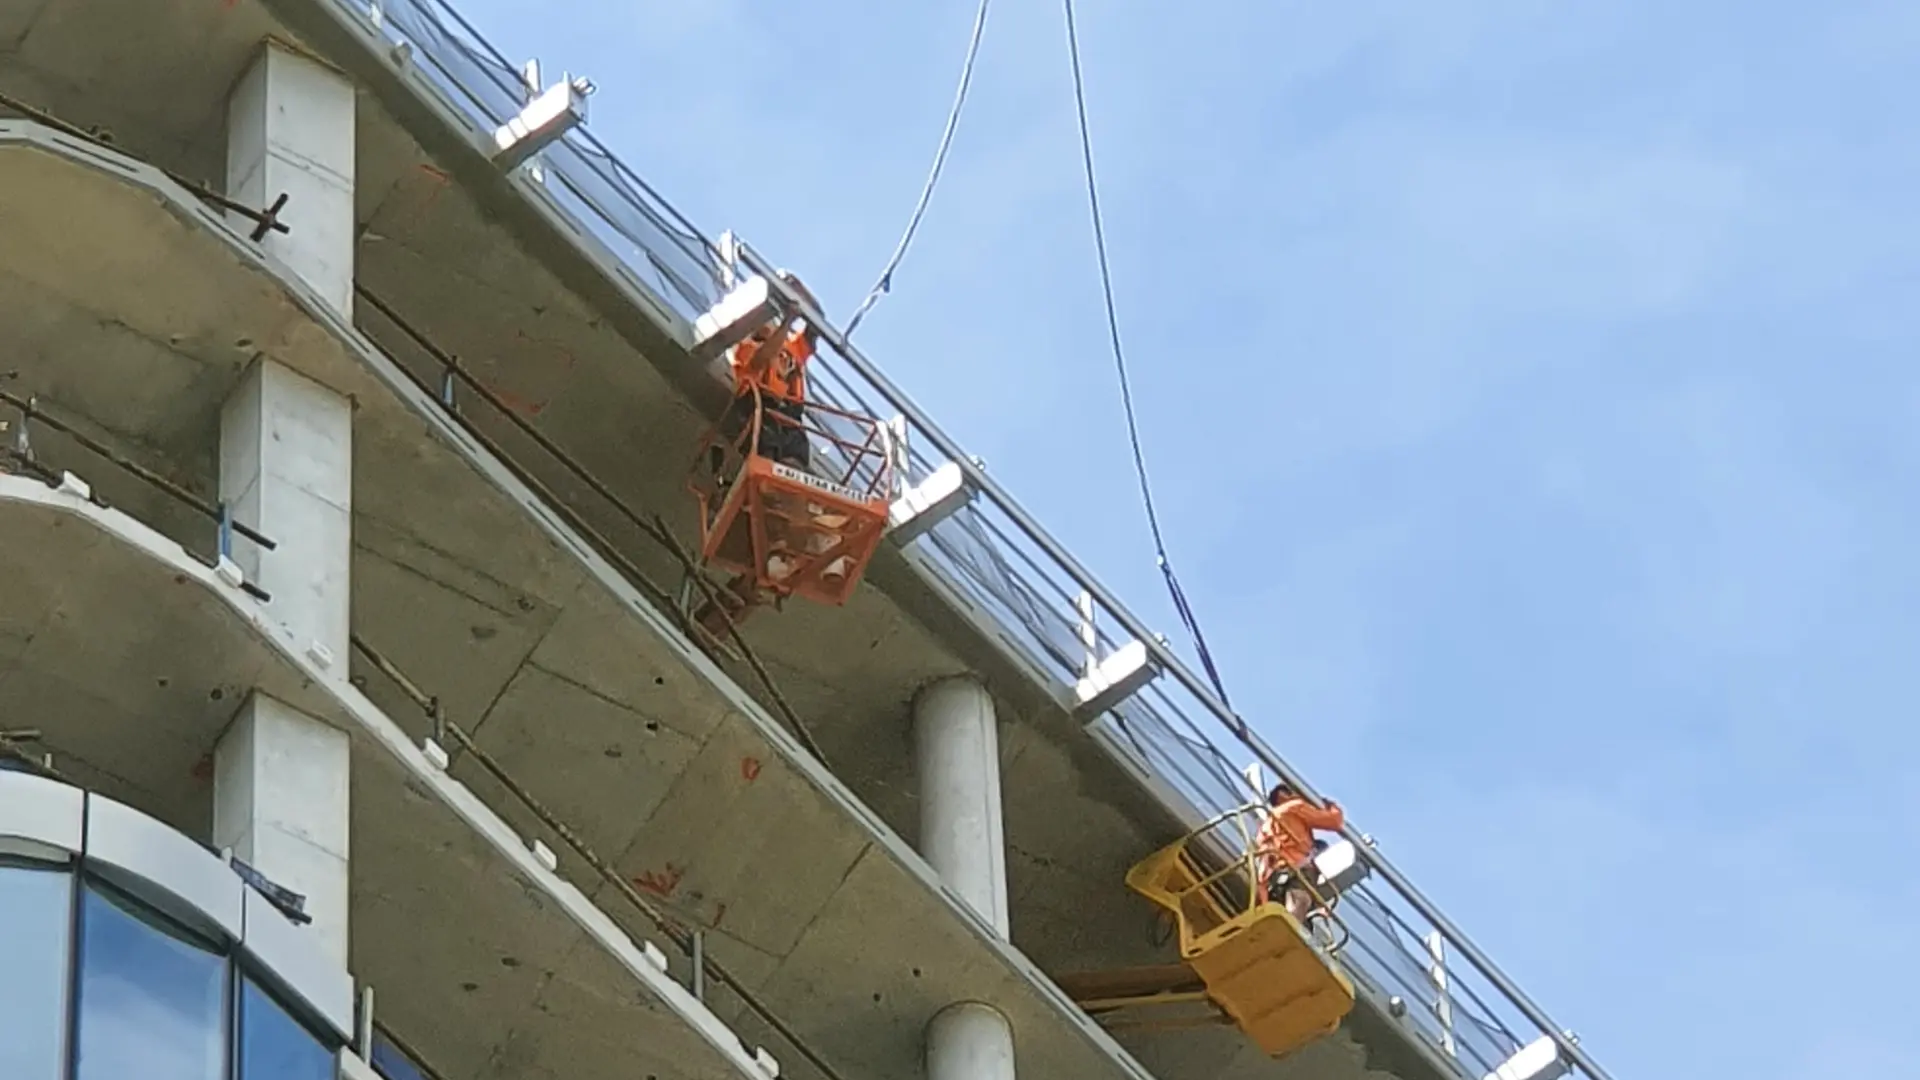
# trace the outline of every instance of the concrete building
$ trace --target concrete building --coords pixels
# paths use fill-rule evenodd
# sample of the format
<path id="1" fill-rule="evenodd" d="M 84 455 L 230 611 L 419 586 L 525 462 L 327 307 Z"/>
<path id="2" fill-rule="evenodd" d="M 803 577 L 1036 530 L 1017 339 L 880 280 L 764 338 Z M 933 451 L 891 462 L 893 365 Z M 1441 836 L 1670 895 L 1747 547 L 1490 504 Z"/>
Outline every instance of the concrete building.
<path id="1" fill-rule="evenodd" d="M 690 227 L 582 124 L 587 85 L 508 62 L 437 0 L 17 0 L 0 6 L 0 343 L 7 446 L 0 488 L 0 914 L 22 948 L 0 981 L 0 1076 L 11 1078 L 647 1078 L 1230 1080 L 1533 1080 L 1606 1075 L 1356 831 L 1340 849 L 1339 944 L 1317 954 L 1351 983 L 1355 1003 L 1336 1031 L 1276 1060 L 1197 994 L 1171 1019 L 1105 1010 L 1084 993 L 1178 961 L 1154 908 L 1124 884 L 1130 866 L 1255 796 L 1244 769 L 1300 779 L 830 325 L 815 394 L 884 423 L 901 476 L 889 536 L 844 608 L 795 602 L 743 625 L 740 641 L 702 646 L 685 618 L 698 534 L 685 479 L 694 446 L 727 399 L 710 366 L 730 305 L 792 306 L 757 251 Z"/>

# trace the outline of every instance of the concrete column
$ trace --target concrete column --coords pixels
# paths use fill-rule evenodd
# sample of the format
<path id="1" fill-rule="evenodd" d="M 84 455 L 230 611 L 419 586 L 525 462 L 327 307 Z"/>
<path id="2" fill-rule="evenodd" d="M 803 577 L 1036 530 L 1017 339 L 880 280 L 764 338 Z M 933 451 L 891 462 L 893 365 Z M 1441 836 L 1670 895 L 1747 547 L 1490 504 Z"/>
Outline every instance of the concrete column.
<path id="1" fill-rule="evenodd" d="M 923 687 L 914 702 L 914 732 L 920 800 L 920 851 L 944 881 L 1004 938 L 1009 932 L 1009 924 L 997 728 L 994 701 L 984 686 L 971 677 L 953 677 Z"/>
<path id="2" fill-rule="evenodd" d="M 920 850 L 942 879 L 1002 937 L 1009 935 L 1009 922 L 997 726 L 993 699 L 981 683 L 968 676 L 938 680 L 922 689 L 914 701 L 913 719 L 920 798 Z M 1013 1031 L 1004 1015 L 987 1004 L 963 1001 L 949 1006 L 934 1017 L 926 1034 L 926 1075 L 929 1080 L 1015 1080 Z"/>
<path id="3" fill-rule="evenodd" d="M 345 968 L 348 959 L 350 740 L 345 732 L 324 724 L 275 699 L 255 691 L 216 746 L 213 841 L 276 882 L 306 897 L 306 911 L 314 918 L 309 930 L 318 936 L 324 950 Z"/>
<path id="4" fill-rule="evenodd" d="M 226 195 L 245 206 L 265 209 L 284 193 L 288 199 L 279 217 L 288 227 L 288 233 L 270 232 L 260 243 L 338 312 L 351 315 L 354 255 L 355 91 L 353 83 L 330 68 L 270 40 L 229 96 Z M 236 223 L 250 230 L 253 223 L 240 218 Z"/>
<path id="5" fill-rule="evenodd" d="M 344 678 L 349 646 L 349 574 L 351 553 L 352 411 L 350 400 L 269 359 L 257 360 L 226 404 L 222 415 L 219 495 L 236 519 L 254 527 L 276 543 L 271 552 L 236 534 L 232 539 L 232 558 L 246 575 L 271 595 L 267 610 L 289 636 L 293 645 Z"/>
<path id="6" fill-rule="evenodd" d="M 272 552 L 234 535 L 232 556 L 245 574 L 272 595 L 265 609 L 292 646 L 342 680 L 348 668 L 351 535 L 351 403 L 280 364 L 262 358 L 247 372 L 222 413 L 219 495 L 238 521 L 248 522 L 276 542 Z M 278 883 L 306 896 L 314 934 L 343 967 L 347 963 L 349 741 L 346 734 L 258 692 L 248 700 L 216 748 L 213 840 Z"/>
<path id="7" fill-rule="evenodd" d="M 935 1016 L 927 1029 L 926 1080 L 1015 1080 L 1015 1053 L 1010 1025 L 1002 1013 L 984 1004 L 968 1002 L 950 1006 Z"/>
<path id="8" fill-rule="evenodd" d="M 342 680 L 349 660 L 349 577 L 351 553 L 352 407 L 347 398 L 265 357 L 254 364 L 226 404 L 221 421 L 219 496 L 235 517 L 275 540 L 271 552 L 235 535 L 231 555 L 244 574 L 272 595 L 266 610 L 293 647 Z M 312 60 L 269 41 L 232 91 L 228 107 L 227 195 L 243 205 L 264 208 L 286 194 L 280 216 L 290 231 L 263 237 L 262 246 L 331 308 L 351 319 L 354 253 L 355 91 L 350 80 Z M 346 734 L 258 692 L 247 701 L 216 748 L 213 839 L 277 883 L 305 896 L 317 939 L 345 967 L 348 956 L 350 742 Z"/>

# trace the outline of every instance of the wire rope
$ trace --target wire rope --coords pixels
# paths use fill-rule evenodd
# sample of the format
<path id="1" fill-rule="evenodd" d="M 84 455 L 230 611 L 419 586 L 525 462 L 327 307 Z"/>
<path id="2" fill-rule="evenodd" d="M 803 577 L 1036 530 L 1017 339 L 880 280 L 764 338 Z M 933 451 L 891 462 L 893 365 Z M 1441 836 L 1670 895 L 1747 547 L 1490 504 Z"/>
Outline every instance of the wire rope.
<path id="1" fill-rule="evenodd" d="M 882 296 L 890 292 L 893 276 L 902 262 L 923 219 L 943 171 L 968 95 L 991 0 L 981 0 L 974 22 L 957 90 L 930 170 L 904 232 L 875 284 L 847 322 L 842 335 L 850 339 L 865 316 Z"/>
<path id="2" fill-rule="evenodd" d="M 1118 320 L 1109 255 L 1096 178 L 1074 1 L 1063 0 L 1083 167 L 1102 288 L 1109 340 L 1119 383 L 1131 451 L 1140 492 L 1158 563 L 1177 614 L 1193 641 L 1195 651 L 1221 703 L 1232 706 L 1196 616 L 1180 584 L 1169 555 L 1149 477 Z"/>

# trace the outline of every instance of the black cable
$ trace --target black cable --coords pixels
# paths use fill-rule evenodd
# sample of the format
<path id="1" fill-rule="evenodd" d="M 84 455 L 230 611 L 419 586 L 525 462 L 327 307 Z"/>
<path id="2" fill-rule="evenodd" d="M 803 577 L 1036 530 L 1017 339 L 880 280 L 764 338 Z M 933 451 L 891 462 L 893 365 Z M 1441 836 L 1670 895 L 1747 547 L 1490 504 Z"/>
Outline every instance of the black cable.
<path id="1" fill-rule="evenodd" d="M 0 404 L 9 405 L 21 414 L 23 423 L 38 420 L 67 437 L 84 449 L 209 519 L 218 522 L 224 519 L 222 508 L 207 502 L 171 480 L 82 432 L 73 424 L 46 410 L 33 396 L 22 397 L 0 389 Z M 248 525 L 237 521 L 228 521 L 231 530 L 266 550 L 276 550 L 276 543 Z M 17 372 L 0 373 L 0 379 L 11 379 Z"/>
<path id="2" fill-rule="evenodd" d="M 850 338 L 866 314 L 882 296 L 890 291 L 893 275 L 903 259 L 918 229 L 943 170 L 970 87 L 971 80 L 987 17 L 990 0 L 981 0 L 974 23 L 957 91 L 931 169 L 903 235 L 874 286 L 850 318 L 843 332 L 843 337 Z"/>
<path id="3" fill-rule="evenodd" d="M 1156 552 L 1157 564 L 1165 579 L 1175 610 L 1194 642 L 1195 651 L 1223 705 L 1231 703 L 1195 615 L 1179 583 L 1168 553 L 1153 496 L 1139 431 L 1117 317 L 1109 259 L 1096 180 L 1073 0 L 1063 0 L 1082 154 L 1111 349 L 1115 363 L 1138 484 Z"/>

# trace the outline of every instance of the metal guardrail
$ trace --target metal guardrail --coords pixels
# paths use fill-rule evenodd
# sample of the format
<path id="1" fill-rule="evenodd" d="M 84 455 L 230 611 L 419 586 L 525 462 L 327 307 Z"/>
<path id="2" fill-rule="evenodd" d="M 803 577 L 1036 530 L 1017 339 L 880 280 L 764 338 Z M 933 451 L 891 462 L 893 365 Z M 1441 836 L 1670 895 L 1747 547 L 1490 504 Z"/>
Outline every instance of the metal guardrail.
<path id="1" fill-rule="evenodd" d="M 259 601 L 270 602 L 272 596 L 255 582 L 245 578 L 232 560 L 236 536 L 264 551 L 274 550 L 277 543 L 248 524 L 235 519 L 230 505 L 204 500 L 160 472 L 102 443 L 38 402 L 36 397 L 0 389 L 0 409 L 12 412 L 12 418 L 0 420 L 0 430 L 8 442 L 0 448 L 0 473 L 15 472 L 37 479 L 49 487 L 70 492 L 105 509 L 110 503 L 82 477 L 49 461 L 36 445 L 34 430 L 42 426 L 67 445 L 137 481 L 186 510 L 207 520 L 213 527 L 212 551 L 203 553 L 195 542 L 172 536 L 186 554 L 217 572 L 234 573 L 236 586 Z M 0 382 L 12 381 L 18 373 L 0 374 Z"/>
<path id="2" fill-rule="evenodd" d="M 1151 631 L 1083 567 L 865 357 L 814 311 L 828 346 L 813 367 L 815 392 L 829 405 L 879 416 L 904 414 L 910 431 L 906 484 L 922 482 L 940 465 L 921 449 L 926 444 L 960 466 L 977 497 L 913 541 L 918 561 L 1001 631 L 999 638 L 1033 669 L 1071 689 L 1086 672 L 1090 643 L 1100 657 L 1120 648 L 1111 627 L 1144 644 L 1160 677 L 1087 726 L 1146 780 L 1189 804 L 1196 821 L 1248 801 L 1249 786 L 1240 769 L 1193 718 L 1208 716 L 1265 767 L 1311 794 L 1312 788 Z M 1591 1080 L 1611 1080 L 1571 1034 L 1562 1030 L 1356 830 L 1348 832 L 1375 875 L 1346 896 L 1354 940 L 1344 954 L 1350 969 L 1376 997 L 1395 1004 L 1407 1028 L 1470 1080 L 1491 1076 L 1519 1051 L 1544 1035 L 1555 1043 L 1568 1067 Z M 528 166 L 577 225 L 674 310 L 691 321 L 721 299 L 723 265 L 718 248 L 582 126 L 569 131 Z M 518 114 L 529 96 L 522 74 L 443 0 L 332 0 L 396 47 L 410 48 L 414 67 L 485 133 Z M 751 269 L 771 278 L 770 268 L 748 248 L 740 252 Z"/>

